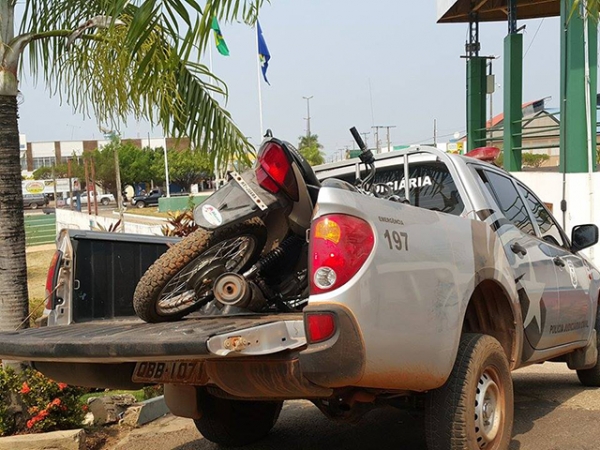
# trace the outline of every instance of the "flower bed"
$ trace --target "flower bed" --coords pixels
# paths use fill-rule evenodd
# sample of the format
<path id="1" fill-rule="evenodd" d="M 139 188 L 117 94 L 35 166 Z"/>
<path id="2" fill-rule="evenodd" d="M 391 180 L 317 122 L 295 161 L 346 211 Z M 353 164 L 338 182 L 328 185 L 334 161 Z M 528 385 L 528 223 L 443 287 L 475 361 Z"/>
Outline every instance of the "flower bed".
<path id="1" fill-rule="evenodd" d="M 86 389 L 55 382 L 33 369 L 26 369 L 19 373 L 9 369 L 0 368 L 0 436 L 34 432 L 42 432 L 77 428 L 81 426 L 87 407 L 81 403 L 80 398 Z"/>

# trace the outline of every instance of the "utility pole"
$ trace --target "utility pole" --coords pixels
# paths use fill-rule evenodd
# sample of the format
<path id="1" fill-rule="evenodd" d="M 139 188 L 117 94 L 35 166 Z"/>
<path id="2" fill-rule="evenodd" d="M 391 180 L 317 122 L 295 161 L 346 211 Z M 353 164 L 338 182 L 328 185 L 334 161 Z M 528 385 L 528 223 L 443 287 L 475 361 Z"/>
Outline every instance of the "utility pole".
<path id="1" fill-rule="evenodd" d="M 114 147 L 114 156 L 115 172 L 116 182 L 117 204 L 119 212 L 119 219 L 121 232 L 125 232 L 125 227 L 123 210 L 124 208 L 123 204 L 122 189 L 118 151 L 120 146 L 120 133 L 117 131 L 100 128 L 106 138 L 110 140 Z"/>
<path id="2" fill-rule="evenodd" d="M 396 126 L 373 126 L 373 127 L 376 131 L 376 137 L 377 151 L 379 154 L 380 148 L 379 133 L 379 129 L 386 129 L 387 131 L 387 145 L 388 151 L 391 151 L 391 146 L 390 129 L 392 128 L 396 128 Z"/>
<path id="3" fill-rule="evenodd" d="M 367 136 L 371 133 L 369 132 L 368 132 L 359 133 L 362 135 L 363 139 L 363 140 L 367 149 L 369 148 L 368 144 L 368 140 Z"/>
<path id="4" fill-rule="evenodd" d="M 375 129 L 375 143 L 376 153 L 379 153 L 380 146 L 379 135 L 379 126 L 372 126 L 372 129 Z"/>
<path id="5" fill-rule="evenodd" d="M 84 158 L 84 173 L 86 181 L 86 190 L 87 196 L 86 194 L 87 203 L 88 215 L 91 215 L 91 204 L 90 200 L 91 194 L 90 196 L 91 191 L 90 186 L 90 180 L 88 168 L 88 160 Z"/>
<path id="6" fill-rule="evenodd" d="M 314 97 L 312 96 L 308 97 L 303 97 L 307 102 L 307 119 L 306 117 L 307 123 L 307 137 L 310 137 L 311 135 L 311 131 L 310 122 L 311 118 L 310 113 L 310 100 Z"/>
<path id="7" fill-rule="evenodd" d="M 52 165 L 52 173 L 53 185 L 54 205 L 55 209 L 56 209 L 58 205 L 57 200 L 58 202 L 57 195 L 56 176 L 55 169 L 56 163 Z"/>
<path id="8" fill-rule="evenodd" d="M 71 163 L 72 165 L 72 159 L 68 159 L 67 162 L 68 171 L 69 187 L 69 205 L 71 210 L 73 210 L 73 205 L 74 201 L 73 196 L 72 175 L 72 168 Z"/>
<path id="9" fill-rule="evenodd" d="M 95 175 L 95 163 L 93 157 L 90 158 L 91 175 L 91 179 L 93 188 L 94 206 L 94 212 L 97 217 L 98 213 L 97 190 Z M 90 199 L 88 197 L 88 203 Z"/>

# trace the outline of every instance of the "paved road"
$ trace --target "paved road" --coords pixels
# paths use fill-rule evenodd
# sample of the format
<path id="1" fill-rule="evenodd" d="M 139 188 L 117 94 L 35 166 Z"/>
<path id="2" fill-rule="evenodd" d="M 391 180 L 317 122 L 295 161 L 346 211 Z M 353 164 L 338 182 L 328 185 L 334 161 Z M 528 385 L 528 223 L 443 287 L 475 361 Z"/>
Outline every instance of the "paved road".
<path id="1" fill-rule="evenodd" d="M 600 390 L 585 388 L 580 385 L 575 374 L 561 364 L 544 364 L 520 370 L 514 373 L 515 394 L 515 423 L 511 450 L 597 450 L 600 445 Z M 371 449 L 386 450 L 424 450 L 422 417 L 415 413 L 408 413 L 389 408 L 374 411 L 366 416 L 358 425 L 330 422 L 311 403 L 300 401 L 287 402 L 276 426 L 266 439 L 245 449 L 254 450 L 284 449 L 289 450 L 309 449 L 314 450 L 366 450 Z M 219 448 L 203 438 L 195 429 L 191 421 L 169 416 L 140 429 L 133 431 L 119 443 L 111 443 L 109 447 L 121 450 L 213 450 Z"/>

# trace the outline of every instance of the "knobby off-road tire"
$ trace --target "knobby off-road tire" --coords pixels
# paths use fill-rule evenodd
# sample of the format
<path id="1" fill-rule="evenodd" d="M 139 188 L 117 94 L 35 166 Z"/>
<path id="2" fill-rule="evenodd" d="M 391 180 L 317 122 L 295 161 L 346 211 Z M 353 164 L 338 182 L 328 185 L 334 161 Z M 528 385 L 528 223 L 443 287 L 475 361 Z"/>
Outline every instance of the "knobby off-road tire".
<path id="1" fill-rule="evenodd" d="M 206 439 L 220 445 L 231 447 L 238 447 L 250 444 L 264 438 L 274 426 L 280 414 L 284 402 L 245 401 L 225 399 L 212 396 L 203 390 L 199 390 L 199 406 L 202 413 L 202 418 L 193 420 L 198 430 Z"/>
<path id="2" fill-rule="evenodd" d="M 499 342 L 494 337 L 478 334 L 464 334 L 461 339 L 455 365 L 445 385 L 427 394 L 425 417 L 425 427 L 428 450 L 507 450 L 511 440 L 514 408 L 513 387 L 507 358 Z"/>
<path id="3" fill-rule="evenodd" d="M 589 387 L 600 387 L 600 353 L 598 359 L 595 366 L 589 369 L 577 370 L 577 375 L 582 385 Z M 595 326 L 597 343 L 597 347 L 600 352 L 600 306 L 597 312 L 597 317 Z"/>
<path id="4" fill-rule="evenodd" d="M 259 218 L 254 218 L 247 221 L 212 232 L 200 229 L 183 239 L 168 250 L 150 267 L 139 281 L 134 294 L 133 303 L 136 314 L 146 322 L 154 323 L 179 320 L 203 305 L 195 303 L 183 310 L 169 314 L 161 314 L 157 308 L 164 290 L 172 279 L 182 271 L 188 269 L 188 265 L 201 261 L 202 255 L 221 242 L 238 237 L 248 237 L 254 240 L 254 247 L 251 254 L 244 265 L 236 271 L 241 272 L 247 269 L 258 259 L 265 245 L 267 234 L 265 226 Z"/>

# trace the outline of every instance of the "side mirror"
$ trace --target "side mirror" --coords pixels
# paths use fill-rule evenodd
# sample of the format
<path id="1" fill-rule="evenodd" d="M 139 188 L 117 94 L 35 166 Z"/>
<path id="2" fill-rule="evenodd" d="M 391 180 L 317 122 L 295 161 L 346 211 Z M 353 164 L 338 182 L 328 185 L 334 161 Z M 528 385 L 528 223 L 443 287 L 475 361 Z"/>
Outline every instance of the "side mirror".
<path id="1" fill-rule="evenodd" d="M 573 228 L 572 233 L 572 239 L 571 237 L 572 244 L 571 249 L 573 252 L 577 252 L 586 248 L 588 248 L 598 243 L 599 237 L 599 230 L 597 226 L 592 224 L 586 225 L 580 225 Z"/>

